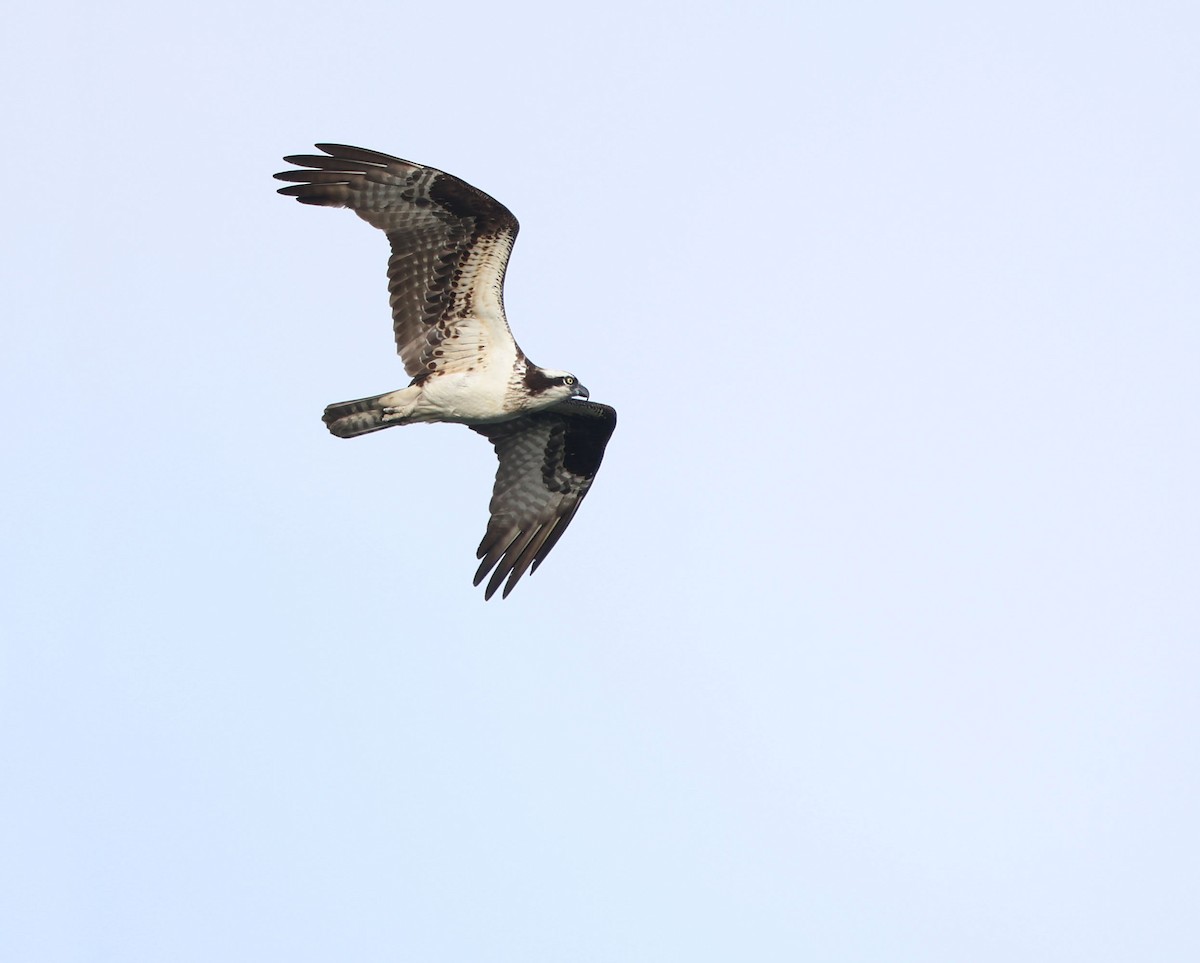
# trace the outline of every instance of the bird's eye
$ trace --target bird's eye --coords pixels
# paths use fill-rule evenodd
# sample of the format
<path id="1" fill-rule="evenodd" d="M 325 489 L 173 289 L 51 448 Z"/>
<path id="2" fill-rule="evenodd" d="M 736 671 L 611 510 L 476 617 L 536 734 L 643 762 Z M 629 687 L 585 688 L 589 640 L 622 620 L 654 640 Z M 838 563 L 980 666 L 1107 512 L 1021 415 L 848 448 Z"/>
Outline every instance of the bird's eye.
<path id="1" fill-rule="evenodd" d="M 565 386 L 573 386 L 576 382 L 576 378 L 572 376 L 567 376 L 563 379 Z"/>

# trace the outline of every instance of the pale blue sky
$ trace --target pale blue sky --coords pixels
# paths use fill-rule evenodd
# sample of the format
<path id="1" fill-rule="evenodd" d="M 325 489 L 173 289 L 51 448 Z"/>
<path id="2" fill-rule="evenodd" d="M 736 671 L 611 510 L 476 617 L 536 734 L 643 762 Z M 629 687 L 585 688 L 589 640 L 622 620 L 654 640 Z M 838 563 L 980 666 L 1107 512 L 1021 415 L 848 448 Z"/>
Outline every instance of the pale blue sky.
<path id="1" fill-rule="evenodd" d="M 7 308 L 0 388 L 7 417 L 0 712 L 0 958 L 17 963 L 235 963 L 345 961 L 834 961 L 1195 961 L 1198 799 L 1200 280 L 1200 13 L 1186 3 L 626 4 L 589 8 L 532 4 L 47 4 L 22 6 L 0 40 L 5 198 L 0 273 Z M 270 175 L 317 140 L 353 143 L 445 168 L 498 197 L 522 220 L 506 301 L 521 346 L 540 364 L 571 369 L 622 419 L 590 499 L 547 563 L 503 604 L 470 587 L 494 467 L 485 441 L 457 427 L 398 429 L 347 442 L 326 435 L 323 406 L 405 383 L 390 343 L 383 238 L 346 212 L 304 208 L 275 194 Z"/>

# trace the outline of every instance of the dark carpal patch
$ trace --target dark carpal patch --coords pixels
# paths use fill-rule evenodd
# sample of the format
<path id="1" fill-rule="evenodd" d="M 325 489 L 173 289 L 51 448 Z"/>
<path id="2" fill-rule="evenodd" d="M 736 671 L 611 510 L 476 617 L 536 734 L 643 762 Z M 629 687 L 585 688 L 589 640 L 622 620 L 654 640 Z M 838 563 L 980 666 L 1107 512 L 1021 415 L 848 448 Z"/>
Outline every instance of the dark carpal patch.
<path id="1" fill-rule="evenodd" d="M 504 206 L 482 191 L 453 176 L 442 174 L 433 179 L 429 186 L 429 194 L 433 201 L 458 217 L 474 217 L 476 230 L 482 233 L 510 227 L 515 231 L 516 221 L 512 214 Z"/>
<path id="2" fill-rule="evenodd" d="M 583 476 L 593 476 L 599 469 L 608 441 L 614 430 L 616 421 L 615 411 L 608 406 L 575 401 L 572 406 L 579 405 L 576 409 L 587 416 L 571 418 L 566 424 L 564 443 L 563 465 L 567 471 Z"/>

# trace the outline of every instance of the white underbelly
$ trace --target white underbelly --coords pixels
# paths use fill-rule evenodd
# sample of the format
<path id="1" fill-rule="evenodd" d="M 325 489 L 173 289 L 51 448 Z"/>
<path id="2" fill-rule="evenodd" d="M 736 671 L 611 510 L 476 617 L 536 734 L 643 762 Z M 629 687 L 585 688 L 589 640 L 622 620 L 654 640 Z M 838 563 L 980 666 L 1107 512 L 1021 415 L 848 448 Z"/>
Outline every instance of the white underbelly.
<path id="1" fill-rule="evenodd" d="M 493 371 L 462 373 L 449 373 L 430 378 L 422 386 L 421 396 L 414 414 L 420 420 L 472 423 L 509 420 L 520 412 L 505 412 L 504 405 L 508 378 Z"/>

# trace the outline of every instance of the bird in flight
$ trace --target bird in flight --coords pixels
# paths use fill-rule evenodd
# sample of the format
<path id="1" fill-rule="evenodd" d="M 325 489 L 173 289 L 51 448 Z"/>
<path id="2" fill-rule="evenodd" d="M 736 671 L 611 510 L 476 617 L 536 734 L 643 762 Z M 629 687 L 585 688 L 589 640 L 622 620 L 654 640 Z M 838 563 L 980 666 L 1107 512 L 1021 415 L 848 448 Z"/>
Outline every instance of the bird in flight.
<path id="1" fill-rule="evenodd" d="M 299 167 L 273 175 L 292 184 L 277 191 L 305 204 L 348 208 L 386 234 L 391 246 L 388 280 L 396 348 L 412 381 L 403 389 L 327 406 L 323 419 L 332 434 L 346 439 L 401 424 L 446 422 L 466 425 L 492 442 L 499 461 L 490 506 L 490 519 L 479 549 L 475 586 L 491 573 L 484 595 L 489 600 L 502 584 L 505 598 L 526 571 L 535 571 L 565 531 L 592 484 L 617 419 L 613 407 L 588 401 L 589 393 L 571 372 L 539 367 L 529 360 L 513 338 L 503 308 L 503 281 L 519 222 L 495 199 L 450 174 L 382 153 L 344 145 L 316 144 L 323 155 L 288 155 L 283 160 Z"/>

